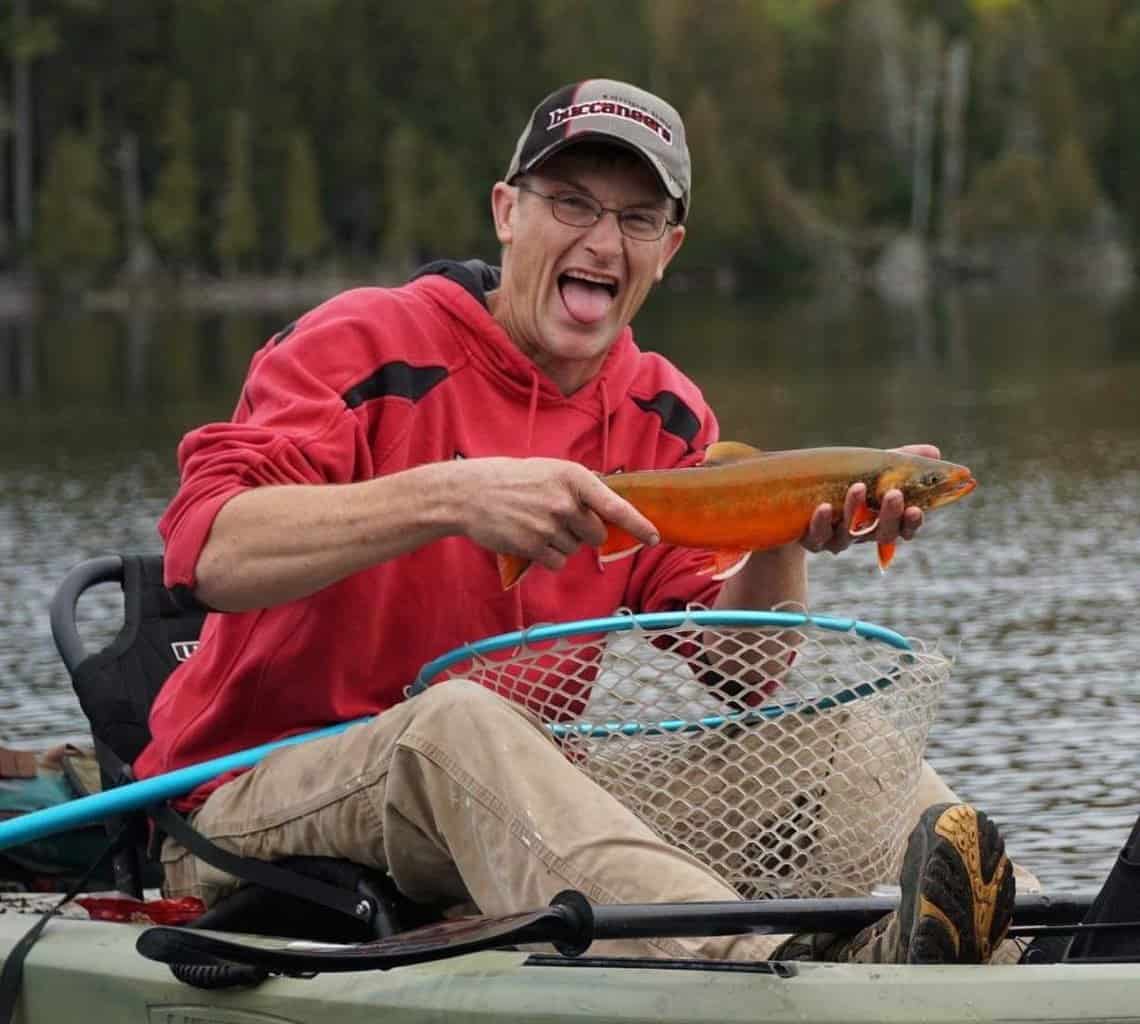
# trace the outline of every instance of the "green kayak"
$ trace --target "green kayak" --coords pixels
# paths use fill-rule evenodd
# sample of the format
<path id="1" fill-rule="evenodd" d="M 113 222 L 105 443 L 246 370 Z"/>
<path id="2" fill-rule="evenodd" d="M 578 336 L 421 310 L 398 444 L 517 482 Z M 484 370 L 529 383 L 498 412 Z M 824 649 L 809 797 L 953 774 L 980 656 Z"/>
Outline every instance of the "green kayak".
<path id="1" fill-rule="evenodd" d="M 312 978 L 273 977 L 255 988 L 220 991 L 196 990 L 176 980 L 165 966 L 140 956 L 134 947 L 143 926 L 76 920 L 53 920 L 27 958 L 16 1020 L 24 1024 L 45 1024 L 72 1020 L 103 1024 L 282 1024 L 286 1022 L 509 1021 L 784 1022 L 865 1021 L 1140 1021 L 1140 968 L 1135 964 L 1073 964 L 1001 966 L 903 966 L 807 964 L 724 964 L 688 961 L 640 961 L 489 951 L 383 971 L 320 975 Z M 0 913 L 0 960 L 4 959 L 36 918 L 12 911 Z"/>

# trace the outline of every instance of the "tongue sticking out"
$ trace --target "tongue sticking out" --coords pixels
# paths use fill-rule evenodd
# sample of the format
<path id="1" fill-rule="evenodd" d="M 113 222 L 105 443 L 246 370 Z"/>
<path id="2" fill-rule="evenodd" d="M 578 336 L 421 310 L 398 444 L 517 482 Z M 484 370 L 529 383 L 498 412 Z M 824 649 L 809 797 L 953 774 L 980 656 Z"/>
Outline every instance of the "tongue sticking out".
<path id="1" fill-rule="evenodd" d="M 588 283 L 579 279 L 566 277 L 561 281 L 560 290 L 564 305 L 572 318 L 582 324 L 592 324 L 601 320 L 607 313 L 613 301 L 613 297 L 609 289 L 604 286 Z"/>

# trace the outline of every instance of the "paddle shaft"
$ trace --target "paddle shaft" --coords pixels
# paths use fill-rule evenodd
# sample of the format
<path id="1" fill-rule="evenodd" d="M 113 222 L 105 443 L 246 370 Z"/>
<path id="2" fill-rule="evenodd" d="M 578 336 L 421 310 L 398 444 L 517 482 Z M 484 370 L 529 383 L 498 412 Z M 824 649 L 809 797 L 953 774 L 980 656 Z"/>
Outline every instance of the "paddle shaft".
<path id="1" fill-rule="evenodd" d="M 768 933 L 859 930 L 898 906 L 896 897 L 873 897 L 788 899 L 707 903 L 674 903 L 623 905 L 593 905 L 593 939 L 649 938 L 663 935 L 685 937 L 740 934 L 749 932 Z M 1017 896 L 1014 919 L 1019 926 L 1079 922 L 1088 911 L 1095 894 L 1078 892 L 1053 895 L 1025 894 Z"/>
<path id="2" fill-rule="evenodd" d="M 352 726 L 371 720 L 363 718 L 265 744 L 140 781 L 121 786 L 27 814 L 0 823 L 0 851 L 9 848 L 72 829 L 98 823 L 108 818 L 149 807 L 188 793 L 225 773 L 252 767 L 274 750 L 339 734 Z"/>
<path id="3" fill-rule="evenodd" d="M 160 926 L 147 929 L 139 937 L 135 948 L 145 957 L 169 964 L 248 964 L 279 972 L 338 972 L 395 967 L 440 960 L 482 950 L 534 943 L 551 943 L 566 956 L 582 955 L 595 940 L 859 930 L 897 906 L 895 898 L 790 899 L 660 904 L 593 905 L 580 893 L 569 889 L 557 895 L 547 908 L 499 916 L 461 918 L 354 945 L 297 946 L 265 945 L 191 929 Z M 1080 921 L 1095 897 L 1089 892 L 1052 896 L 1033 894 L 1018 897 L 1013 920 L 1019 924 Z"/>

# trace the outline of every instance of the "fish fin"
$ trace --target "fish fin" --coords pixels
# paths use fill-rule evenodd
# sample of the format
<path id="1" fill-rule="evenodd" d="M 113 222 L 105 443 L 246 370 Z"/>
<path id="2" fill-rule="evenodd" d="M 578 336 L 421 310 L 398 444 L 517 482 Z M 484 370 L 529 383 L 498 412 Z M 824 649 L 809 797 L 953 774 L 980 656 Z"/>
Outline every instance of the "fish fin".
<path id="1" fill-rule="evenodd" d="M 615 561 L 631 555 L 645 545 L 627 531 L 616 526 L 607 524 L 607 536 L 598 550 L 599 560 L 603 563 Z"/>
<path id="2" fill-rule="evenodd" d="M 855 510 L 848 532 L 854 537 L 866 536 L 878 528 L 879 516 L 864 503 Z"/>
<path id="3" fill-rule="evenodd" d="M 699 573 L 703 575 L 711 575 L 714 580 L 720 581 L 727 580 L 742 570 L 752 555 L 752 551 L 748 550 L 719 549 L 712 552 L 709 562 Z"/>
<path id="4" fill-rule="evenodd" d="M 722 441 L 714 443 L 707 448 L 701 464 L 706 466 L 721 465 L 756 457 L 765 454 L 762 450 L 742 442 Z"/>
<path id="5" fill-rule="evenodd" d="M 507 590 L 515 586 L 532 565 L 530 561 L 520 556 L 500 553 L 496 556 L 502 589 Z"/>
<path id="6" fill-rule="evenodd" d="M 603 564 L 623 559 L 632 555 L 645 545 L 636 541 L 633 546 L 607 554 L 603 554 L 599 553 L 599 561 Z"/>
<path id="7" fill-rule="evenodd" d="M 879 567 L 882 572 L 886 571 L 894 556 L 896 549 L 896 542 L 880 543 L 877 545 L 878 550 L 878 563 Z"/>

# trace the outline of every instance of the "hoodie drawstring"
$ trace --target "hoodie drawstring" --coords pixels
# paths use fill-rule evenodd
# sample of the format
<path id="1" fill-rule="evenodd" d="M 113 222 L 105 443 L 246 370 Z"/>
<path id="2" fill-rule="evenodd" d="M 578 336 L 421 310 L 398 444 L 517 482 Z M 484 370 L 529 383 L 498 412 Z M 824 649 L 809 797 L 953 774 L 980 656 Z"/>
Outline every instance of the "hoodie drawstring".
<path id="1" fill-rule="evenodd" d="M 602 448 L 600 470 L 603 474 L 609 472 L 610 415 L 610 410 L 608 398 L 607 380 L 603 375 L 599 381 L 599 391 L 602 410 Z M 602 560 L 601 551 L 596 549 L 595 555 L 596 565 L 599 572 L 605 572 L 605 564 Z"/>
<path id="2" fill-rule="evenodd" d="M 531 385 L 529 398 L 525 440 L 525 454 L 529 456 L 532 450 L 534 429 L 537 416 L 537 412 L 540 390 L 540 378 L 537 368 L 530 366 L 530 381 Z M 525 619 L 522 601 L 522 592 L 525 581 L 520 581 L 514 588 L 514 603 L 517 625 L 520 630 L 525 628 Z"/>
<path id="3" fill-rule="evenodd" d="M 531 454 L 533 439 L 533 433 L 536 420 L 540 388 L 539 374 L 536 368 L 531 367 L 530 374 L 531 386 L 527 420 L 525 450 L 527 455 Z"/>
<path id="4" fill-rule="evenodd" d="M 607 380 L 603 375 L 599 382 L 599 389 L 602 408 L 602 425 L 603 429 L 602 442 L 601 473 L 609 473 L 610 411 L 608 397 Z"/>

